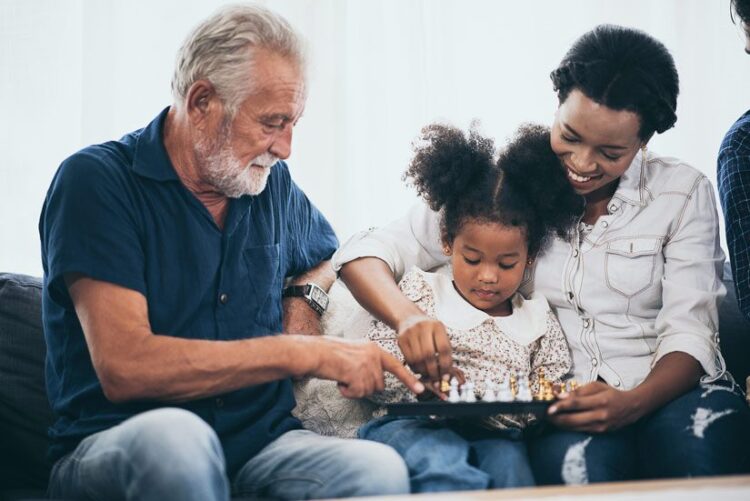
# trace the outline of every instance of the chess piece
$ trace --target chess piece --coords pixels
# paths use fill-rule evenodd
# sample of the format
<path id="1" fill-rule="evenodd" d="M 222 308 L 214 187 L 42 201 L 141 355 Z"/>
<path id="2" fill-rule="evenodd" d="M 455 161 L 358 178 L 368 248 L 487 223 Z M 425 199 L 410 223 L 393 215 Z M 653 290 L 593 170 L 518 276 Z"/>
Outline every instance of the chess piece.
<path id="1" fill-rule="evenodd" d="M 454 403 L 461 401 L 461 397 L 459 393 L 458 385 L 458 381 L 456 377 L 452 377 L 449 384 L 450 384 L 448 397 L 448 401 Z"/>
<path id="2" fill-rule="evenodd" d="M 514 399 L 510 384 L 510 376 L 506 374 L 501 380 L 496 396 L 496 400 L 500 402 L 512 402 Z"/>
<path id="3" fill-rule="evenodd" d="M 515 373 L 511 370 L 509 378 L 510 378 L 510 389 L 514 400 L 517 398 L 518 392 L 517 378 Z"/>
<path id="4" fill-rule="evenodd" d="M 476 396 L 474 392 L 474 385 L 471 381 L 467 381 L 462 387 L 461 397 L 463 402 L 471 403 L 476 402 Z"/>
<path id="5" fill-rule="evenodd" d="M 495 393 L 495 386 L 492 380 L 488 377 L 485 381 L 485 388 L 484 393 L 482 397 L 482 401 L 489 402 L 493 402 L 497 400 Z"/>
<path id="6" fill-rule="evenodd" d="M 524 402 L 528 402 L 532 401 L 532 394 L 529 385 L 529 380 L 527 375 L 519 375 L 518 380 L 518 388 L 516 396 L 516 400 Z"/>
<path id="7" fill-rule="evenodd" d="M 545 400 L 545 396 L 547 389 L 547 385 L 548 381 L 545 376 L 544 368 L 540 367 L 537 372 L 537 390 L 534 396 L 534 400 Z"/>
<path id="8" fill-rule="evenodd" d="M 578 384 L 576 380 L 572 379 L 567 382 L 567 389 L 568 393 L 575 391 L 578 387 Z"/>
<path id="9" fill-rule="evenodd" d="M 450 388 L 450 384 L 447 380 L 443 379 L 440 383 L 440 392 L 444 394 L 449 392 Z"/>

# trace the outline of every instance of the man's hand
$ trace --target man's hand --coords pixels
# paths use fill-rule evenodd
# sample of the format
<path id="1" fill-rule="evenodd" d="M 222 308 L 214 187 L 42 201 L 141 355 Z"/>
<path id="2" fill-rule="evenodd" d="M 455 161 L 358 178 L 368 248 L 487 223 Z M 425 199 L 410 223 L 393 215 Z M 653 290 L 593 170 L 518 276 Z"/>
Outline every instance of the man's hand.
<path id="1" fill-rule="evenodd" d="M 452 353 L 450 343 L 444 325 L 439 321 L 423 315 L 416 315 L 407 318 L 398 324 L 398 344 L 404 356 L 405 360 L 414 372 L 421 374 L 432 382 L 439 382 L 446 375 L 452 375 Z"/>
<path id="2" fill-rule="evenodd" d="M 642 416 L 641 407 L 632 391 L 622 391 L 614 389 L 602 381 L 595 381 L 579 388 L 572 392 L 560 394 L 561 400 L 550 407 L 548 412 L 550 421 L 557 426 L 571 430 L 592 433 L 602 433 L 621 428 L 635 422 Z"/>
<path id="3" fill-rule="evenodd" d="M 282 304 L 283 310 L 283 317 L 282 332 L 288 334 L 322 335 L 321 322 L 321 317 L 303 298 L 295 297 L 283 298 Z"/>
<path id="4" fill-rule="evenodd" d="M 323 336 L 315 339 L 315 346 L 318 357 L 318 365 L 308 374 L 322 379 L 334 380 L 338 382 L 341 394 L 348 398 L 359 398 L 384 389 L 384 371 L 390 372 L 406 385 L 414 394 L 420 394 L 425 390 L 424 385 L 393 356 L 379 348 L 376 344 L 371 342 L 349 341 L 337 338 Z"/>

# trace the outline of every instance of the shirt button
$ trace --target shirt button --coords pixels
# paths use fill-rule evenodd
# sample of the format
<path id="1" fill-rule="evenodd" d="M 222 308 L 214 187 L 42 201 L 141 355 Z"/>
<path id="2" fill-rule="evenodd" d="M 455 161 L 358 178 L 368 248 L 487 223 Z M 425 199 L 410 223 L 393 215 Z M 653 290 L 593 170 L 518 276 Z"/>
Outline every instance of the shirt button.
<path id="1" fill-rule="evenodd" d="M 621 385 L 620 381 L 615 381 L 614 384 L 615 387 L 620 387 Z"/>
<path id="2" fill-rule="evenodd" d="M 602 226 L 605 228 L 609 227 L 608 226 L 608 222 L 606 221 L 602 221 Z"/>
<path id="3" fill-rule="evenodd" d="M 574 249 L 573 252 L 573 257 L 578 257 L 579 253 L 580 252 L 576 249 Z"/>
<path id="4" fill-rule="evenodd" d="M 597 366 L 598 364 L 597 358 L 596 360 L 595 358 L 591 360 L 591 362 L 593 366 Z"/>
<path id="5" fill-rule="evenodd" d="M 220 408 L 224 406 L 224 402 L 223 399 L 219 398 L 217 398 L 216 397 L 215 402 L 216 407 Z"/>
<path id="6" fill-rule="evenodd" d="M 574 295 L 572 291 L 570 292 L 568 292 L 568 296 L 569 300 L 573 301 L 572 300 L 574 299 Z"/>
<path id="7" fill-rule="evenodd" d="M 224 293 L 221 293 L 219 297 L 219 301 L 223 304 L 226 304 L 228 301 L 228 294 Z"/>
<path id="8" fill-rule="evenodd" d="M 583 322 L 584 327 L 587 328 L 590 326 L 590 321 L 587 317 L 587 319 L 584 319 Z"/>
<path id="9" fill-rule="evenodd" d="M 611 212 L 615 212 L 620 208 L 616 205 L 612 205 L 609 207 L 609 211 Z"/>

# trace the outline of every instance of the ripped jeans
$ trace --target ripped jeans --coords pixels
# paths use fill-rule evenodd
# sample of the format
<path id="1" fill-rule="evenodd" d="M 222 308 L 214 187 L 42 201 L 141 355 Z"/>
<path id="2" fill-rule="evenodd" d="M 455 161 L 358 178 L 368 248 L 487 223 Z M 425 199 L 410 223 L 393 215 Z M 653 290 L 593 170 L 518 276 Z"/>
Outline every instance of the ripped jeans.
<path id="1" fill-rule="evenodd" d="M 631 425 L 617 431 L 601 434 L 591 434 L 550 428 L 539 436 L 527 441 L 531 466 L 538 484 L 579 484 L 624 480 L 750 473 L 750 409 L 739 386 L 727 380 L 700 385 Z"/>

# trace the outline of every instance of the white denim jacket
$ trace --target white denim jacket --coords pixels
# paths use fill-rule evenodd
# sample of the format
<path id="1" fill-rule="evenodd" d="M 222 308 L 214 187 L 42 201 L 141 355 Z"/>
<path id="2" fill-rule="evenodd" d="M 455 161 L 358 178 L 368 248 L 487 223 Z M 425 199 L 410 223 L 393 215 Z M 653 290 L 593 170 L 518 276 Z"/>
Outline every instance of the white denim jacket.
<path id="1" fill-rule="evenodd" d="M 648 153 L 647 159 L 639 152 L 622 178 L 608 208 L 608 214 L 600 217 L 589 233 L 582 235 L 578 229 L 570 240 L 556 239 L 537 258 L 533 270 L 528 270 L 521 290 L 525 295 L 534 290 L 543 294 L 558 317 L 571 349 L 574 377 L 583 384 L 600 378 L 617 389 L 632 389 L 644 380 L 656 362 L 670 352 L 684 352 L 695 358 L 705 370 L 704 382 L 729 377 L 718 347 L 718 305 L 726 291 L 720 279 L 724 256 L 719 244 L 719 229 L 714 193 L 709 180 L 700 172 L 676 159 Z M 420 203 L 404 217 L 384 227 L 356 234 L 332 257 L 335 269 L 356 258 L 369 256 L 381 258 L 393 271 L 397 280 L 412 266 L 428 270 L 446 262 L 439 236 L 439 215 Z"/>

